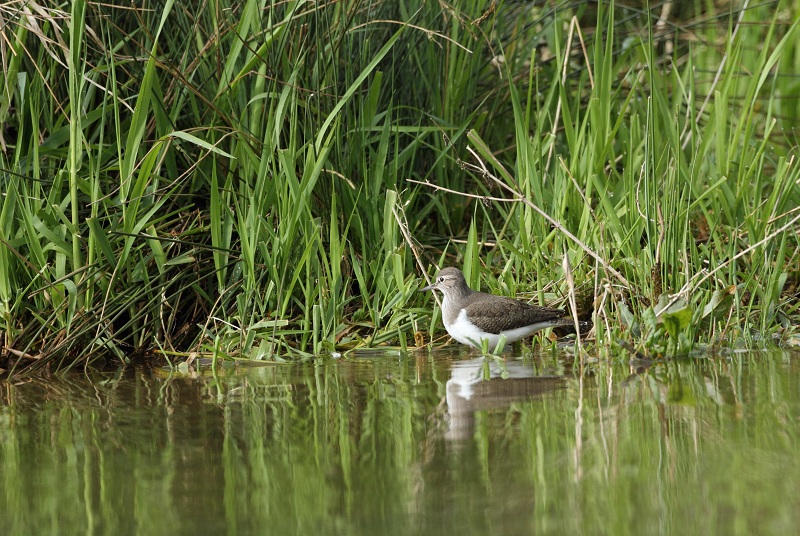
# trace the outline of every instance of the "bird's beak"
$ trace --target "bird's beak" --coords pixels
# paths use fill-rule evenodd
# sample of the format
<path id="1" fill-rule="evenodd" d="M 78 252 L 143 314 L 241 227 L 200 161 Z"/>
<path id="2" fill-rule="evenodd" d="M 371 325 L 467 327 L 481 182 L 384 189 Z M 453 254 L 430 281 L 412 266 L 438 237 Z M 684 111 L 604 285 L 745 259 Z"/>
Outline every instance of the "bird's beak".
<path id="1" fill-rule="evenodd" d="M 432 290 L 437 288 L 437 287 L 436 283 L 435 283 L 419 289 L 418 292 L 422 292 Z"/>

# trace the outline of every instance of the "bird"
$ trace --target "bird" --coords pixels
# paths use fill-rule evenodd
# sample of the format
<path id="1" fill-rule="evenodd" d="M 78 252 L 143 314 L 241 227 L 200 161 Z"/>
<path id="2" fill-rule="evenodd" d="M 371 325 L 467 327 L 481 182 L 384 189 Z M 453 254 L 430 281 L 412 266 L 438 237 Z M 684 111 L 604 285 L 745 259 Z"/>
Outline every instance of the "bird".
<path id="1" fill-rule="evenodd" d="M 441 307 L 444 325 L 449 335 L 462 344 L 482 348 L 482 340 L 487 340 L 489 352 L 494 353 L 502 336 L 510 343 L 527 337 L 540 330 L 551 327 L 574 325 L 573 321 L 566 317 L 566 310 L 537 306 L 519 300 L 472 290 L 467 284 L 463 273 L 457 267 L 446 267 L 439 271 L 433 283 L 418 290 L 420 291 L 439 290 L 443 296 Z"/>

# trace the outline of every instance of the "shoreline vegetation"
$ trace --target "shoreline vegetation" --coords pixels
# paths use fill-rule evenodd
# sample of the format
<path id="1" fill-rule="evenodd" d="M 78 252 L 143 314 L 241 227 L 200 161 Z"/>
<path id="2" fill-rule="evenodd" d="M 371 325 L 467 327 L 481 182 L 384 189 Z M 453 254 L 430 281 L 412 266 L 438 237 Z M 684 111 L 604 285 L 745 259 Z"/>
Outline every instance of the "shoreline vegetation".
<path id="1" fill-rule="evenodd" d="M 800 7 L 797 2 L 644 3 L 350 1 L 326 2 L 144 2 L 137 8 L 74 0 L 67 12 L 47 1 L 6 3 L 2 9 L 2 76 L 0 158 L 0 366 L 7 376 L 84 367 L 108 359 L 127 362 L 149 356 L 174 364 L 195 356 L 279 361 L 382 345 L 403 350 L 446 340 L 433 298 L 415 292 L 438 266 L 459 266 L 473 288 L 576 310 L 595 324 L 593 339 L 599 352 L 628 348 L 645 356 L 684 355 L 695 349 L 798 343 L 800 180 L 798 142 L 800 119 Z"/>

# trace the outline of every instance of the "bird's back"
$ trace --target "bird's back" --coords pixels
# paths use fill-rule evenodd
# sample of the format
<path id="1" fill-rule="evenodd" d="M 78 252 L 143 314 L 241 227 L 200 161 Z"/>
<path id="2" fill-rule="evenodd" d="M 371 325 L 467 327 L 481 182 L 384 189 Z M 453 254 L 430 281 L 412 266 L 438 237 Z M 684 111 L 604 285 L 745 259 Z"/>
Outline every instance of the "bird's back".
<path id="1" fill-rule="evenodd" d="M 486 331 L 496 334 L 526 326 L 543 323 L 556 322 L 566 316 L 565 310 L 532 305 L 522 301 L 506 297 L 487 294 L 482 292 L 473 292 L 470 297 L 470 303 L 466 308 L 467 316 L 474 321 L 479 322 Z"/>

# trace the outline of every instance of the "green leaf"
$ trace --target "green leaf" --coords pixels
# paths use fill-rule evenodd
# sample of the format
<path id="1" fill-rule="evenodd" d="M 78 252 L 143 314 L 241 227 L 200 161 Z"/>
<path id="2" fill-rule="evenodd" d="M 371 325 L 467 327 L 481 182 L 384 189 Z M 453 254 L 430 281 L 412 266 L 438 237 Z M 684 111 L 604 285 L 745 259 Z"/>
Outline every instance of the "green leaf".
<path id="1" fill-rule="evenodd" d="M 337 118 L 340 111 L 361 86 L 363 82 L 376 67 L 391 49 L 407 26 L 402 26 L 387 42 L 364 69 L 350 86 L 323 123 L 317 134 L 315 145 L 316 152 L 320 152 L 326 143 L 327 132 L 332 122 Z"/>
<path id="2" fill-rule="evenodd" d="M 685 300 L 679 299 L 665 309 L 664 308 L 669 302 L 670 298 L 666 295 L 661 295 L 655 310 L 660 310 L 659 320 L 663 322 L 665 328 L 671 337 L 676 337 L 689 326 L 692 316 L 692 312 Z"/>
<path id="3" fill-rule="evenodd" d="M 470 224 L 467 242 L 464 252 L 463 273 L 469 285 L 473 288 L 480 288 L 479 273 L 480 254 L 475 223 L 474 219 Z"/>
<path id="4" fill-rule="evenodd" d="M 723 289 L 715 291 L 712 295 L 710 300 L 703 309 L 702 318 L 705 318 L 712 314 L 716 317 L 728 314 L 733 301 L 733 296 L 736 290 L 736 285 L 731 285 Z"/>
<path id="5" fill-rule="evenodd" d="M 112 272 L 116 269 L 117 264 L 117 260 L 110 242 L 104 229 L 100 225 L 96 218 L 91 217 L 86 220 L 90 230 L 90 231 L 104 256 Z"/>
<path id="6" fill-rule="evenodd" d="M 236 158 L 232 155 L 222 150 L 218 147 L 189 133 L 182 131 L 173 131 L 166 137 L 172 137 L 185 140 L 207 150 L 228 158 L 235 160 Z"/>

